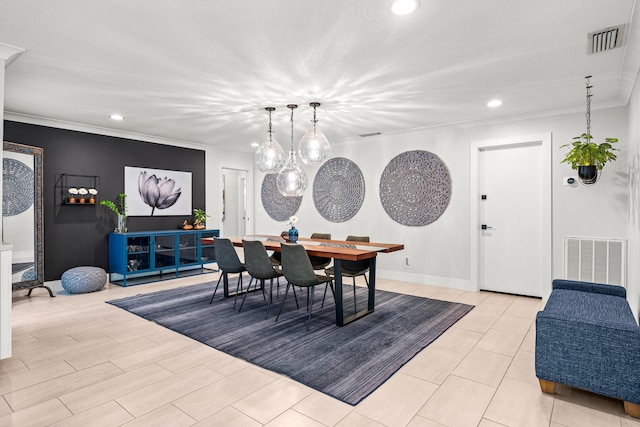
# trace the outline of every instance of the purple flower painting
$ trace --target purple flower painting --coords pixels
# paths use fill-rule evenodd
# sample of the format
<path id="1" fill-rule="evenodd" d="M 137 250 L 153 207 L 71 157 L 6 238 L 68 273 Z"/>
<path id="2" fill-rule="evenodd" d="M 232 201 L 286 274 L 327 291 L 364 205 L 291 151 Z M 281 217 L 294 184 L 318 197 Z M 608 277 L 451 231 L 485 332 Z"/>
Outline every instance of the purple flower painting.
<path id="1" fill-rule="evenodd" d="M 153 216 L 155 209 L 165 209 L 174 205 L 182 193 L 180 188 L 174 191 L 175 181 L 166 177 L 161 179 L 157 178 L 155 174 L 147 176 L 147 171 L 140 172 L 138 183 L 138 190 L 145 203 L 152 208 L 151 212 L 151 216 Z"/>
<path id="2" fill-rule="evenodd" d="M 134 167 L 125 167 L 125 193 L 129 195 L 128 202 L 128 216 L 167 216 L 190 215 L 192 211 L 191 200 L 191 172 L 185 172 Z"/>

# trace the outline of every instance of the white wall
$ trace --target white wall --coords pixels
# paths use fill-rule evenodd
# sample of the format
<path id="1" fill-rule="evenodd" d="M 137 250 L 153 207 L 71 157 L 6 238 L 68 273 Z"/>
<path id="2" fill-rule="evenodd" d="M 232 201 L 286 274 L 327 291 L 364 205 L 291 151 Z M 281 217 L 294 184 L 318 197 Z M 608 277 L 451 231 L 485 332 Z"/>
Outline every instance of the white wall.
<path id="1" fill-rule="evenodd" d="M 585 131 L 584 112 L 481 126 L 451 126 L 366 138 L 341 144 L 333 144 L 331 157 L 347 157 L 359 165 L 365 178 L 366 192 L 362 209 L 350 220 L 343 223 L 331 223 L 320 216 L 314 207 L 311 188 L 317 168 L 306 168 L 310 183 L 297 215 L 301 236 L 307 236 L 314 232 L 330 232 L 335 239 L 351 234 L 370 235 L 373 241 L 400 242 L 405 244 L 405 251 L 382 255 L 378 259 L 379 276 L 399 278 L 415 282 L 468 289 L 470 285 L 469 143 L 473 141 L 505 138 L 552 132 L 552 177 L 553 277 L 562 277 L 564 273 L 563 258 L 564 235 L 610 238 L 626 238 L 627 204 L 626 151 L 627 116 L 625 107 L 592 111 L 592 133 L 596 138 L 615 137 L 620 139 L 619 161 L 606 166 L 597 185 L 590 187 L 569 187 L 561 185 L 563 176 L 576 176 L 575 172 L 566 164 L 560 164 L 565 151 L 558 148 Z M 405 151 L 418 149 L 430 151 L 439 156 L 448 166 L 452 181 L 452 194 L 449 206 L 445 212 L 436 222 L 424 227 L 409 227 L 398 224 L 388 217 L 381 205 L 378 190 L 380 176 L 388 162 L 395 156 Z M 264 175 L 256 170 L 255 182 L 256 230 L 261 233 L 277 233 L 286 228 L 286 223 L 273 221 L 262 208 L 259 191 Z M 543 296 L 547 296 L 551 289 L 549 284 L 543 284 Z M 411 257 L 412 267 L 404 267 L 405 257 Z"/>
<path id="2" fill-rule="evenodd" d="M 205 150 L 205 158 L 206 178 L 205 176 L 206 206 L 205 211 L 209 216 L 207 219 L 207 228 L 215 229 L 216 228 L 221 230 L 221 235 L 225 236 L 222 221 L 222 168 L 241 170 L 247 170 L 247 183 L 254 183 L 253 171 L 254 163 L 253 165 L 254 157 L 253 153 L 243 153 L 229 150 L 225 150 L 214 147 L 207 147 Z M 254 220 L 253 216 L 254 206 L 254 188 L 248 188 L 247 201 L 247 234 L 253 233 L 254 227 Z M 258 188 L 258 203 L 259 201 L 259 186 Z"/>
<path id="3" fill-rule="evenodd" d="M 640 120 L 637 120 L 640 116 L 640 76 L 636 80 L 634 90 L 628 107 L 628 153 L 627 157 L 628 177 L 628 225 L 627 230 L 629 242 L 629 259 L 627 292 L 632 310 L 638 320 L 640 316 Z"/>

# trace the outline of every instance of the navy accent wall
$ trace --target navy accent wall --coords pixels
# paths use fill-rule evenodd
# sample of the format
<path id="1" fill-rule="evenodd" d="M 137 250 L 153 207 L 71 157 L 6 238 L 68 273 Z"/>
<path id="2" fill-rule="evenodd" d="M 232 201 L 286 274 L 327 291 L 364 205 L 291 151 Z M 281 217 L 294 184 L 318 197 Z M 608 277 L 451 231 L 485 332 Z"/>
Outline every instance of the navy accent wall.
<path id="1" fill-rule="evenodd" d="M 99 176 L 99 189 L 98 200 L 108 199 L 114 201 L 117 194 L 124 192 L 124 166 L 131 166 L 192 172 L 192 207 L 205 209 L 205 151 L 140 141 L 9 121 L 4 121 L 4 140 L 44 148 L 44 175 L 43 179 L 44 211 L 45 281 L 58 280 L 64 271 L 75 266 L 87 265 L 101 267 L 108 271 L 108 235 L 115 227 L 116 215 L 104 206 L 85 206 L 65 205 L 61 203 L 60 178 L 62 174 Z M 176 229 L 188 217 L 166 216 L 155 217 L 128 217 L 127 224 L 129 231 Z"/>

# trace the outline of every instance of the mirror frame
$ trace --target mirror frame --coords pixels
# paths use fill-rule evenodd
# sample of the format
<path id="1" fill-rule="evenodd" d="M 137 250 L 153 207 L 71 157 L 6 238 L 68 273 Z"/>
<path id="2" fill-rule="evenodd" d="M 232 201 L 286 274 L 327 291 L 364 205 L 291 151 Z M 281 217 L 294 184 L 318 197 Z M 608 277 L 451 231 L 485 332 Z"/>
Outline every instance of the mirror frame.
<path id="1" fill-rule="evenodd" d="M 30 295 L 32 290 L 38 287 L 42 287 L 47 289 L 51 297 L 53 296 L 51 289 L 44 285 L 44 228 L 43 195 L 43 148 L 3 141 L 3 151 L 26 154 L 34 156 L 34 241 L 34 261 L 36 269 L 36 279 L 12 283 L 12 290 L 16 291 L 24 289 L 29 289 L 28 295 Z"/>

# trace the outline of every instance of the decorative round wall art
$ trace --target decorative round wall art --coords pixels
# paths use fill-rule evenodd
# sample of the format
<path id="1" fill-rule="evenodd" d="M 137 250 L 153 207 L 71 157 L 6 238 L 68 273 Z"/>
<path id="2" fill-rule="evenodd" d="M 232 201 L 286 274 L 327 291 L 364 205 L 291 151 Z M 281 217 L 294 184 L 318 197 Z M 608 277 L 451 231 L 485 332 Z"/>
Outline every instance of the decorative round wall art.
<path id="1" fill-rule="evenodd" d="M 34 202 L 34 173 L 32 169 L 22 162 L 15 159 L 7 158 L 3 158 L 3 203 L 2 208 L 3 216 L 15 216 L 27 210 Z"/>
<path id="2" fill-rule="evenodd" d="M 427 225 L 437 220 L 447 208 L 451 194 L 451 182 L 449 172 L 446 166 L 438 156 L 427 151 L 417 150 L 402 153 L 391 160 L 384 170 L 380 180 L 380 185 L 379 189 L 381 202 L 386 212 L 395 221 L 406 226 L 420 226 Z"/>
<path id="3" fill-rule="evenodd" d="M 290 217 L 296 213 L 301 203 L 302 196 L 296 197 L 287 197 L 282 195 L 278 189 L 276 181 L 277 174 L 266 174 L 263 180 L 261 190 L 261 198 L 264 209 L 271 218 L 277 221 L 284 221 L 289 220 Z"/>
<path id="4" fill-rule="evenodd" d="M 332 222 L 343 222 L 352 218 L 360 209 L 364 200 L 365 184 L 363 176 L 358 166 L 349 159 L 340 157 L 330 159 L 321 166 L 315 177 L 313 185 L 313 198 L 316 209 L 326 219 Z"/>

